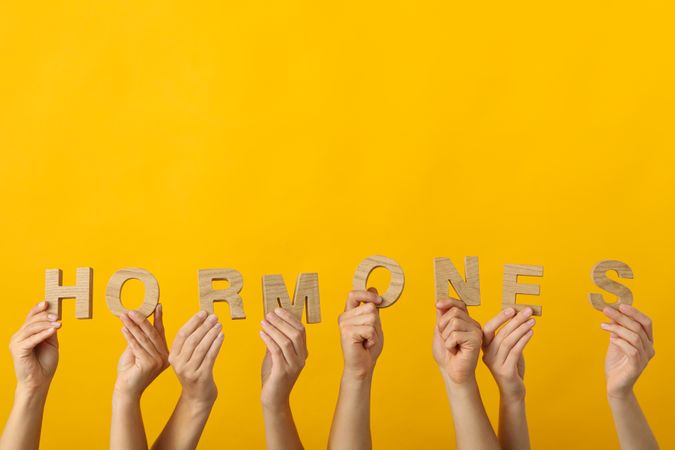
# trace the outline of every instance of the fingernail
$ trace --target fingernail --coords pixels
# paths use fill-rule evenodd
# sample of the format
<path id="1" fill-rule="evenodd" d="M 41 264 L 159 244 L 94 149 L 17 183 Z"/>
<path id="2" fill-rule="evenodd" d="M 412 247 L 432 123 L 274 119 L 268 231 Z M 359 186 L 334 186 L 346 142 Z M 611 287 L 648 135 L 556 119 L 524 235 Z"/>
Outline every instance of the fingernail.
<path id="1" fill-rule="evenodd" d="M 536 323 L 535 319 L 530 319 L 528 322 L 529 325 L 534 325 Z"/>
<path id="2" fill-rule="evenodd" d="M 267 326 L 267 323 L 269 323 L 265 320 L 263 320 L 259 323 L 263 326 Z"/>
<path id="3" fill-rule="evenodd" d="M 382 303 L 384 300 L 382 296 L 378 296 L 377 299 L 377 303 Z"/>
<path id="4" fill-rule="evenodd" d="M 224 332 L 223 334 L 222 332 L 218 334 L 217 339 L 223 339 L 224 337 Z"/>
<path id="5" fill-rule="evenodd" d="M 508 308 L 504 310 L 504 315 L 508 317 L 510 317 L 514 315 L 515 311 L 513 308 Z"/>
<path id="6" fill-rule="evenodd" d="M 47 320 L 54 321 L 58 319 L 58 317 L 54 314 L 48 314 L 47 318 L 49 319 Z"/>
<path id="7" fill-rule="evenodd" d="M 602 329 L 607 330 L 609 329 L 609 325 L 606 323 L 601 323 L 600 326 Z"/>
<path id="8" fill-rule="evenodd" d="M 45 307 L 47 303 L 46 301 L 42 301 L 37 305 L 40 307 Z"/>
<path id="9" fill-rule="evenodd" d="M 219 324 L 216 324 L 214 328 L 216 329 L 220 329 L 222 328 L 222 324 L 221 323 L 217 323 Z"/>
<path id="10" fill-rule="evenodd" d="M 207 312 L 203 310 L 202 310 L 197 313 L 197 317 L 202 318 L 202 319 L 206 317 L 207 316 Z"/>
<path id="11" fill-rule="evenodd" d="M 130 317 L 135 318 L 140 318 L 140 313 L 134 310 L 133 310 L 128 313 Z"/>
<path id="12" fill-rule="evenodd" d="M 619 310 L 623 312 L 625 312 L 629 311 L 629 309 L 628 305 L 622 304 L 619 305 Z"/>
<path id="13" fill-rule="evenodd" d="M 157 310 L 161 312 L 162 310 L 162 304 L 158 304 L 157 306 Z"/>
<path id="14" fill-rule="evenodd" d="M 123 331 L 121 332 L 125 334 L 129 331 L 125 328 L 127 327 L 122 327 L 121 331 Z"/>
<path id="15" fill-rule="evenodd" d="M 281 316 L 283 311 L 283 309 L 281 308 L 276 308 L 273 312 L 279 316 Z"/>
<path id="16" fill-rule="evenodd" d="M 216 315 L 215 314 L 211 314 L 213 315 L 210 315 L 208 319 L 210 321 L 208 322 L 214 323 L 218 320 Z"/>
<path id="17" fill-rule="evenodd" d="M 59 322 L 53 322 L 51 326 L 55 328 L 59 328 L 61 327 L 61 323 Z"/>
<path id="18" fill-rule="evenodd" d="M 530 316 L 533 314 L 533 310 L 530 308 L 528 307 L 524 309 L 524 311 L 525 315 L 529 317 Z"/>

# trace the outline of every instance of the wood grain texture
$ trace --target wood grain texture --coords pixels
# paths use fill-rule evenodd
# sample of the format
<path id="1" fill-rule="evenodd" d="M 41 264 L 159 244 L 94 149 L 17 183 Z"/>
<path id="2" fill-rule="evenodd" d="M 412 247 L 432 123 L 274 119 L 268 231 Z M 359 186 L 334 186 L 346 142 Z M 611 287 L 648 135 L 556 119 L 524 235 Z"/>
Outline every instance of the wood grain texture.
<path id="1" fill-rule="evenodd" d="M 240 272 L 234 269 L 226 268 L 217 268 L 215 269 L 200 269 L 198 272 L 198 277 L 200 308 L 210 314 L 214 314 L 214 302 L 226 302 L 229 306 L 231 319 L 244 319 L 246 318 L 243 306 L 243 300 L 239 294 L 243 287 L 243 278 Z M 228 281 L 229 287 L 225 289 L 213 289 L 213 281 Z"/>
<path id="2" fill-rule="evenodd" d="M 384 256 L 375 255 L 365 258 L 359 265 L 354 274 L 352 286 L 353 290 L 367 290 L 367 281 L 371 272 L 378 267 L 386 268 L 391 274 L 390 283 L 386 291 L 381 296 L 384 301 L 377 307 L 382 308 L 393 305 L 400 297 L 403 291 L 405 282 L 404 273 L 400 265 L 392 259 Z"/>
<path id="3" fill-rule="evenodd" d="M 122 305 L 121 300 L 121 291 L 125 282 L 131 279 L 137 279 L 144 283 L 145 291 L 143 303 L 136 311 L 146 317 L 150 316 L 154 311 L 159 301 L 159 285 L 155 277 L 149 271 L 139 268 L 123 268 L 114 273 L 111 277 L 106 288 L 106 300 L 108 308 L 115 316 L 119 316 L 129 310 Z"/>
<path id="4" fill-rule="evenodd" d="M 505 264 L 504 269 L 503 290 L 502 307 L 505 308 L 511 307 L 517 311 L 520 311 L 528 307 L 532 309 L 534 316 L 542 316 L 542 309 L 541 305 L 516 304 L 516 298 L 517 294 L 534 295 L 540 295 L 540 286 L 535 284 L 524 284 L 518 283 L 518 276 L 530 276 L 543 277 L 543 266 L 533 265 L 525 265 Z"/>
<path id="5" fill-rule="evenodd" d="M 480 285 L 478 257 L 474 256 L 466 256 L 464 266 L 465 278 L 462 277 L 457 269 L 449 258 L 439 257 L 434 259 L 434 264 L 436 295 L 436 300 L 442 300 L 450 297 L 448 282 L 450 283 L 457 293 L 460 300 L 469 306 L 476 306 L 480 305 Z"/>
<path id="6" fill-rule="evenodd" d="M 292 303 L 282 276 L 278 274 L 264 275 L 262 279 L 264 312 L 267 314 L 280 307 L 292 313 L 298 320 L 302 321 L 303 310 L 306 310 L 306 319 L 308 324 L 321 322 L 318 273 L 300 273 L 296 281 L 296 284 Z"/>
<path id="7" fill-rule="evenodd" d="M 607 277 L 607 271 L 614 271 L 618 274 L 619 278 L 633 279 L 633 273 L 630 267 L 626 263 L 616 260 L 604 260 L 597 263 L 592 269 L 591 274 L 591 278 L 594 284 L 600 288 L 608 292 L 617 296 L 617 301 L 610 303 L 605 301 L 602 294 L 594 293 L 589 293 L 589 300 L 595 309 L 602 311 L 607 306 L 617 308 L 621 304 L 626 304 L 631 305 L 633 301 L 633 295 L 631 289 L 622 284 Z"/>
<path id="8" fill-rule="evenodd" d="M 61 303 L 63 299 L 74 298 L 76 302 L 75 313 L 76 318 L 81 319 L 92 319 L 92 308 L 93 268 L 76 268 L 76 281 L 75 286 L 62 286 L 62 269 L 47 269 L 45 279 L 45 300 L 48 305 L 48 312 L 56 315 L 60 321 L 62 318 L 62 307 Z"/>

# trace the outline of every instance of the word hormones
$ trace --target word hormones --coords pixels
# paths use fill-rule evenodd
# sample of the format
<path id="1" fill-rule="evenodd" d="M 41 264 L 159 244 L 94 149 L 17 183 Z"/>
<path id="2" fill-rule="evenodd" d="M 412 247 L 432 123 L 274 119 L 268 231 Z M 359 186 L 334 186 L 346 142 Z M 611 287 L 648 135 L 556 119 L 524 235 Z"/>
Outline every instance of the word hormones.
<path id="1" fill-rule="evenodd" d="M 263 305 L 265 314 L 279 307 L 284 308 L 300 320 L 305 311 L 307 323 L 321 323 L 318 273 L 301 273 L 297 278 L 292 301 L 282 276 L 278 274 L 262 276 Z M 200 309 L 210 313 L 214 312 L 213 302 L 226 302 L 229 306 L 231 319 L 245 319 L 244 303 L 240 293 L 243 288 L 243 278 L 240 272 L 231 268 L 199 269 L 198 280 Z M 45 300 L 48 304 L 48 311 L 62 318 L 62 299 L 75 299 L 75 316 L 79 319 L 92 319 L 92 298 L 93 268 L 77 268 L 75 286 L 63 286 L 61 269 L 47 269 L 45 277 Z M 460 300 L 469 306 L 480 306 L 480 283 L 478 257 L 469 255 L 465 260 L 463 277 L 449 258 L 440 257 L 434 259 L 435 287 L 436 299 L 450 298 L 450 285 L 454 289 Z M 147 317 L 152 314 L 159 301 L 159 283 L 151 272 L 138 268 L 123 268 L 114 273 L 107 284 L 105 293 L 107 306 L 114 315 L 118 316 L 129 310 L 122 305 L 121 294 L 124 283 L 132 279 L 140 280 L 144 286 L 144 301 L 136 311 Z M 591 270 L 591 278 L 596 286 L 616 296 L 617 302 L 608 303 L 599 292 L 589 294 L 590 304 L 600 311 L 607 306 L 616 307 L 620 304 L 632 304 L 633 296 L 629 288 L 607 276 L 610 271 L 616 272 L 619 278 L 633 279 L 633 272 L 627 264 L 614 260 L 605 260 L 596 264 Z M 518 311 L 530 306 L 534 315 L 542 316 L 542 305 L 516 304 L 516 295 L 540 295 L 540 285 L 519 283 L 518 276 L 543 277 L 543 266 L 507 264 L 504 267 L 502 297 L 502 308 L 510 307 Z M 391 273 L 389 287 L 383 292 L 380 308 L 391 306 L 400 298 L 404 288 L 404 272 L 397 262 L 385 256 L 371 256 L 364 259 L 358 266 L 354 274 L 352 286 L 353 290 L 365 290 L 370 273 L 377 268 L 384 268 Z M 214 289 L 213 281 L 226 281 L 230 285 L 224 289 Z"/>

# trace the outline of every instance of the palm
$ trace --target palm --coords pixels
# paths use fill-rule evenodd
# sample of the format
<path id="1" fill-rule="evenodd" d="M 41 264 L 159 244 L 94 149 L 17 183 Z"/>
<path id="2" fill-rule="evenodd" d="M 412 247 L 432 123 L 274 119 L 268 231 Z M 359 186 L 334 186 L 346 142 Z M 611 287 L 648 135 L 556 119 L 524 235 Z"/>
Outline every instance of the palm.
<path id="1" fill-rule="evenodd" d="M 607 384 L 609 389 L 620 386 L 624 386 L 627 384 L 632 384 L 633 379 L 636 378 L 639 373 L 635 373 L 638 369 L 633 366 L 630 359 L 619 346 L 611 342 L 610 342 L 605 361 L 605 372 L 607 380 Z"/>
<path id="2" fill-rule="evenodd" d="M 57 368 L 59 356 L 58 351 L 58 342 L 55 334 L 38 345 L 34 348 L 29 350 L 24 354 L 19 356 L 22 363 L 17 365 L 20 369 L 22 373 L 18 374 L 19 379 L 25 380 L 36 385 L 40 385 L 52 378 Z"/>
<path id="3" fill-rule="evenodd" d="M 118 379 L 130 388 L 142 388 L 141 383 L 142 370 L 130 347 L 127 347 L 121 356 L 118 365 Z"/>

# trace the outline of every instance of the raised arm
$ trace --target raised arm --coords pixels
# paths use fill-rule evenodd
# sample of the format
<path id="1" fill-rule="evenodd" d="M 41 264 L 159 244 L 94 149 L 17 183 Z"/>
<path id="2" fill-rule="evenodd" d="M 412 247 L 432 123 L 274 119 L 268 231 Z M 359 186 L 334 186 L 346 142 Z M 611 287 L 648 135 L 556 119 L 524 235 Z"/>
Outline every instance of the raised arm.
<path id="1" fill-rule="evenodd" d="M 178 331 L 168 359 L 182 386 L 181 394 L 171 417 L 153 446 L 153 450 L 192 450 L 196 448 L 217 396 L 217 389 L 213 375 L 213 367 L 223 342 L 222 326 L 215 315 L 201 311 L 196 314 Z"/>
<path id="2" fill-rule="evenodd" d="M 456 437 L 456 449 L 461 450 L 491 450 L 500 448 L 497 438 L 487 416 L 476 381 L 475 372 L 482 342 L 482 331 L 480 325 L 469 317 L 465 304 L 456 299 L 447 299 L 436 302 L 437 318 L 432 346 L 434 358 L 439 366 L 445 385 L 452 412 Z"/>
<path id="3" fill-rule="evenodd" d="M 339 323 L 344 361 L 344 366 L 338 400 L 329 439 L 328 448 L 332 450 L 368 450 L 372 448 L 372 442 L 370 428 L 370 397 L 372 380 L 375 364 L 383 348 L 383 334 L 377 306 L 382 300 L 375 289 L 371 288 L 367 291 L 351 291 L 348 297 L 345 312 L 339 316 Z"/>
<path id="4" fill-rule="evenodd" d="M 530 443 L 525 408 L 525 387 L 524 383 L 525 363 L 523 355 L 524 348 L 531 338 L 535 321 L 532 317 L 532 309 L 526 308 L 517 314 L 513 308 L 507 308 L 485 324 L 483 328 L 483 360 L 491 372 L 498 386 L 500 394 L 499 425 L 499 441 L 503 450 L 530 450 Z"/>
<path id="5" fill-rule="evenodd" d="M 634 385 L 654 354 L 652 324 L 650 318 L 631 306 L 621 304 L 618 310 L 606 306 L 603 312 L 612 322 L 600 324 L 602 328 L 611 333 L 605 361 L 605 371 L 608 401 L 612 412 L 620 444 L 622 450 L 650 450 L 660 448 L 640 407 L 633 390 Z"/>
<path id="6" fill-rule="evenodd" d="M 292 415 L 290 405 L 290 396 L 292 389 L 304 366 L 308 355 L 305 328 L 292 314 L 278 307 L 274 312 L 268 313 L 265 319 L 261 322 L 262 328 L 260 335 L 267 348 L 261 369 L 262 381 L 262 388 L 261 397 L 265 426 L 267 449 L 272 450 L 296 450 L 303 449 Z"/>
<path id="7" fill-rule="evenodd" d="M 154 325 L 140 314 L 134 311 L 120 315 L 124 326 L 122 332 L 128 344 L 118 363 L 118 374 L 113 395 L 113 410 L 111 427 L 110 450 L 148 450 L 147 441 L 143 424 L 140 406 L 140 400 L 143 392 L 160 373 L 168 367 L 168 354 L 162 317 L 162 307 L 160 303 L 154 313 Z"/>
<path id="8" fill-rule="evenodd" d="M 58 343 L 56 331 L 61 325 L 56 316 L 46 312 L 48 306 L 44 301 L 37 304 L 29 313 L 23 325 L 11 338 L 10 347 L 16 374 L 16 388 L 13 406 L 0 441 L 0 450 L 37 450 L 39 445 L 44 408 L 50 384 L 58 364 Z"/>

